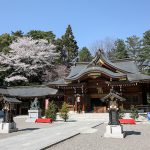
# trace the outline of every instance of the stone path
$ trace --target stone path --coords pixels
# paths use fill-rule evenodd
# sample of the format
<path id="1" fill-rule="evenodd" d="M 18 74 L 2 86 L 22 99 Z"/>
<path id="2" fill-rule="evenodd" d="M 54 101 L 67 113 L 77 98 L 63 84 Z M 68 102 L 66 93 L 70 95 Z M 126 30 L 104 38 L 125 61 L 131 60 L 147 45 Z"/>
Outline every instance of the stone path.
<path id="1" fill-rule="evenodd" d="M 91 133 L 90 128 L 98 125 L 101 123 L 98 121 L 91 121 L 89 122 L 85 121 L 83 122 L 65 122 L 67 123 L 62 122 L 58 123 L 58 122 L 53 124 L 52 126 L 43 128 L 42 129 L 34 130 L 30 132 L 19 135 L 14 136 L 12 137 L 8 137 L 0 140 L 0 150 L 38 150 L 49 146 L 59 142 L 63 140 L 67 139 L 80 133 L 80 132 L 84 132 L 88 129 Z"/>
<path id="2" fill-rule="evenodd" d="M 150 150 L 150 124 L 146 124 L 128 125 L 124 125 L 124 132 L 125 130 L 127 134 L 125 138 L 123 139 L 105 138 L 103 137 L 105 130 L 105 128 L 106 124 L 103 124 L 93 129 L 97 129 L 97 131 L 95 132 L 83 132 L 83 134 L 81 134 L 65 141 L 56 145 L 55 145 L 47 149 L 50 150 Z"/>

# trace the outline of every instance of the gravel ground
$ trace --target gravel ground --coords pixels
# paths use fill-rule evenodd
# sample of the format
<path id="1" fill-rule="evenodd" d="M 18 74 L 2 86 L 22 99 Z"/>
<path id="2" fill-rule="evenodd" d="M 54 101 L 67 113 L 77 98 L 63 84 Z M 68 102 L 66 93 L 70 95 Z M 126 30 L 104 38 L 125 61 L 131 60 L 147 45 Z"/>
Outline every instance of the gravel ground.
<path id="1" fill-rule="evenodd" d="M 126 137 L 123 139 L 104 138 L 103 136 L 105 131 L 105 128 L 106 124 L 103 124 L 97 127 L 96 126 L 97 132 L 93 133 L 87 133 L 81 134 L 65 141 L 51 147 L 47 150 L 150 150 L 150 124 L 146 124 L 128 125 L 124 125 L 124 131 L 126 131 Z"/>
<path id="2" fill-rule="evenodd" d="M 0 135 L 0 139 L 8 138 L 9 137 L 18 135 L 23 134 L 24 134 L 34 131 L 32 130 L 37 130 L 43 128 L 48 128 L 52 126 L 58 126 L 64 124 L 60 122 L 55 122 L 51 124 L 49 123 L 39 123 L 29 122 L 25 122 L 26 118 L 25 117 L 21 118 L 17 117 L 15 118 L 14 119 L 15 123 L 16 122 L 18 130 L 17 132 L 13 132 L 8 134 L 6 133 L 1 133 Z M 2 118 L 0 118 L 0 123 L 2 120 Z"/>

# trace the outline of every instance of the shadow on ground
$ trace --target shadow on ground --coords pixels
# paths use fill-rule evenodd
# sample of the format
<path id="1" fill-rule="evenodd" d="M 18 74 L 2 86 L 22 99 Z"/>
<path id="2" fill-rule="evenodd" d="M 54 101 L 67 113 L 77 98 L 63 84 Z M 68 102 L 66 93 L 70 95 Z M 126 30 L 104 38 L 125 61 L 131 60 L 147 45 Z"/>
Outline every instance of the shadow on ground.
<path id="1" fill-rule="evenodd" d="M 41 128 L 27 128 L 18 130 L 19 131 L 30 131 L 39 129 Z"/>
<path id="2" fill-rule="evenodd" d="M 65 122 L 77 122 L 77 120 L 68 120 Z M 57 120 L 54 122 L 64 122 L 64 120 Z"/>
<path id="3" fill-rule="evenodd" d="M 125 131 L 126 135 L 126 136 L 135 135 L 141 135 L 141 132 L 133 131 Z"/>

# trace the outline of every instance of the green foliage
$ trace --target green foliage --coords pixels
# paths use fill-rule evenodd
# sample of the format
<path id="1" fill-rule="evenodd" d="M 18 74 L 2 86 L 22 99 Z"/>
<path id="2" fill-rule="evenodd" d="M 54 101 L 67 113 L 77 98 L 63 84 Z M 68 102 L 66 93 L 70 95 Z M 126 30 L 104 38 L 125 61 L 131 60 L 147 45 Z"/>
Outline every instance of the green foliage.
<path id="1" fill-rule="evenodd" d="M 65 64 L 66 62 L 66 58 L 67 58 L 65 49 L 64 48 L 62 39 L 58 38 L 55 42 L 56 47 L 56 51 L 60 53 L 60 56 L 57 61 L 59 61 L 56 63 L 61 64 Z"/>
<path id="2" fill-rule="evenodd" d="M 63 49 L 64 51 L 65 49 L 67 59 L 66 62 L 72 62 L 72 60 L 78 56 L 78 48 L 77 43 L 74 37 L 71 26 L 69 24 L 66 30 L 66 33 L 62 36 L 61 41 L 62 39 Z"/>
<path id="3" fill-rule="evenodd" d="M 45 113 L 46 118 L 51 118 L 55 121 L 56 120 L 57 112 L 57 107 L 55 103 L 53 102 L 55 101 L 51 101 L 48 106 L 48 108 Z"/>
<path id="4" fill-rule="evenodd" d="M 142 39 L 141 41 L 140 37 L 138 37 L 134 35 L 129 37 L 128 37 L 126 41 L 127 45 L 127 50 L 130 58 L 133 58 L 131 59 L 137 60 L 139 54 L 142 44 Z"/>
<path id="5" fill-rule="evenodd" d="M 115 43 L 115 49 L 114 47 L 115 55 L 116 60 L 117 59 L 121 59 L 128 58 L 128 56 L 125 43 L 124 40 L 120 39 L 118 39 Z"/>
<path id="6" fill-rule="evenodd" d="M 93 59 L 92 58 L 90 51 L 85 47 L 83 47 L 79 52 L 79 61 L 82 62 L 89 62 Z"/>
<path id="7" fill-rule="evenodd" d="M 64 102 L 60 111 L 60 116 L 66 123 L 66 119 L 67 121 L 69 117 L 68 114 L 69 111 L 68 106 L 66 102 Z"/>
<path id="8" fill-rule="evenodd" d="M 44 39 L 48 40 L 48 41 L 53 43 L 55 39 L 56 36 L 54 35 L 52 31 L 46 31 L 36 30 L 32 30 L 28 32 L 27 35 L 28 36 L 30 36 L 34 39 Z"/>
<path id="9" fill-rule="evenodd" d="M 24 35 L 24 33 L 20 30 L 18 30 L 14 32 L 12 30 L 11 34 L 14 39 L 18 37 L 23 37 Z"/>
<path id="10" fill-rule="evenodd" d="M 140 51 L 140 55 L 139 53 L 140 60 L 146 60 L 146 59 L 150 60 L 150 30 L 146 31 L 143 35 L 143 46 L 141 50 Z"/>
<path id="11" fill-rule="evenodd" d="M 138 109 L 133 105 L 131 105 L 130 112 L 130 117 L 134 119 L 137 119 L 139 117 L 138 113 Z"/>
<path id="12" fill-rule="evenodd" d="M 150 30 L 146 31 L 143 35 L 143 44 L 141 50 L 140 48 L 140 52 L 138 57 L 139 65 L 140 63 L 139 67 L 142 71 L 144 73 L 150 75 L 150 67 L 145 65 L 145 62 L 149 62 L 150 60 Z"/>
<path id="13" fill-rule="evenodd" d="M 9 46 L 12 42 L 12 38 L 10 34 L 5 33 L 5 34 L 0 35 L 0 52 L 8 53 L 10 49 Z"/>
<path id="14" fill-rule="evenodd" d="M 143 45 L 150 45 L 150 30 L 146 31 L 143 35 Z"/>
<path id="15" fill-rule="evenodd" d="M 123 107 L 120 107 L 119 112 L 119 118 L 121 118 L 125 117 L 125 111 Z"/>

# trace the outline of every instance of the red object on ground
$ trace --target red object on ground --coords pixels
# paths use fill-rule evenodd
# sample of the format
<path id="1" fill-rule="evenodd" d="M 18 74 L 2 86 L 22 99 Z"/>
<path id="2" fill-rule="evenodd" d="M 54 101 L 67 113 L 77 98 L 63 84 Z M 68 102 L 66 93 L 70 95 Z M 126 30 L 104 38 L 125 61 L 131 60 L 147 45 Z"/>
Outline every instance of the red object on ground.
<path id="1" fill-rule="evenodd" d="M 122 124 L 136 124 L 134 119 L 119 119 L 119 122 Z"/>
<path id="2" fill-rule="evenodd" d="M 35 123 L 52 123 L 53 120 L 50 118 L 39 118 L 35 120 Z"/>

